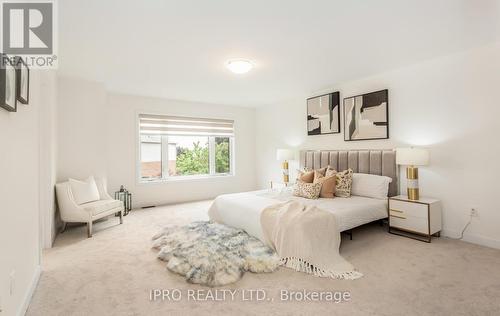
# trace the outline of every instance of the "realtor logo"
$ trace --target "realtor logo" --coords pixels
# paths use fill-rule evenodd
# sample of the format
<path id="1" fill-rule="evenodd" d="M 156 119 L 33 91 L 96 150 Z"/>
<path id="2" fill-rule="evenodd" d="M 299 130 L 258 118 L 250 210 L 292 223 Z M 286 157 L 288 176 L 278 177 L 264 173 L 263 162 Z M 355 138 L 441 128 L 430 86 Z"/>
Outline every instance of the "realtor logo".
<path id="1" fill-rule="evenodd" d="M 9 54 L 28 55 L 50 55 L 54 54 L 54 45 L 53 2 L 2 2 L 2 37 L 3 53 Z"/>

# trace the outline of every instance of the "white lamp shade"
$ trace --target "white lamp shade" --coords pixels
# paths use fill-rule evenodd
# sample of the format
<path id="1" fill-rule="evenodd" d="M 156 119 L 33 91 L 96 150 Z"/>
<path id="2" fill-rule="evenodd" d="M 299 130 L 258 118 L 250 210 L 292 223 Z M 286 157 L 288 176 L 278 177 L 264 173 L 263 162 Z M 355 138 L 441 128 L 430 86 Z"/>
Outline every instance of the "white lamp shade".
<path id="1" fill-rule="evenodd" d="M 294 153 L 292 150 L 286 149 L 277 149 L 277 160 L 282 161 L 289 160 L 293 160 L 295 157 Z"/>
<path id="2" fill-rule="evenodd" d="M 429 151 L 425 149 L 421 148 L 415 148 L 412 147 L 408 148 L 396 148 L 396 163 L 400 165 L 417 166 L 429 165 Z"/>

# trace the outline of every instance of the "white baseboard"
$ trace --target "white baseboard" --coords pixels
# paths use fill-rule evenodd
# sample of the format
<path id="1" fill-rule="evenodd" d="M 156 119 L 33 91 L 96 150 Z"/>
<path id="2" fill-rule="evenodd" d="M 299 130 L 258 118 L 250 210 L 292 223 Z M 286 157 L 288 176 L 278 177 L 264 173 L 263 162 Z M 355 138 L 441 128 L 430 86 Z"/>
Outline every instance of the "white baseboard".
<path id="1" fill-rule="evenodd" d="M 35 272 L 30 286 L 24 297 L 23 302 L 18 311 L 17 315 L 20 316 L 24 316 L 26 313 L 34 293 L 39 281 L 41 273 L 41 267 L 38 265 L 35 270 Z"/>
<path id="2" fill-rule="evenodd" d="M 488 247 L 498 249 L 500 249 L 500 240 L 493 239 L 491 238 L 478 235 L 470 234 L 465 233 L 463 238 L 462 241 L 463 241 Z M 452 238 L 459 238 L 460 236 L 460 232 L 446 229 L 443 229 L 441 233 L 445 236 Z"/>

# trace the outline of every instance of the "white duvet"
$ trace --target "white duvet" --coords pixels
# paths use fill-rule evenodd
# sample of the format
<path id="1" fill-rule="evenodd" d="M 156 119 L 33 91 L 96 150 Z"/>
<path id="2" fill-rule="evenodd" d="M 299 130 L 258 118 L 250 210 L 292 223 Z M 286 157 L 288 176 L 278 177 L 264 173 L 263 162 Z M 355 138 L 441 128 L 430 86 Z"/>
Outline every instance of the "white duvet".
<path id="1" fill-rule="evenodd" d="M 322 198 L 316 200 L 312 200 L 293 196 L 290 188 L 281 190 L 267 190 L 221 195 L 216 198 L 210 208 L 208 214 L 211 220 L 233 227 L 243 229 L 249 234 L 263 241 L 265 241 L 260 223 L 260 215 L 265 207 L 289 200 L 299 200 L 303 203 L 309 205 L 315 205 L 324 210 L 331 212 L 336 218 L 340 232 L 380 219 L 387 217 L 387 200 L 370 198 L 358 196 L 352 196 L 349 198 L 344 198 L 336 197 L 332 199 Z"/>

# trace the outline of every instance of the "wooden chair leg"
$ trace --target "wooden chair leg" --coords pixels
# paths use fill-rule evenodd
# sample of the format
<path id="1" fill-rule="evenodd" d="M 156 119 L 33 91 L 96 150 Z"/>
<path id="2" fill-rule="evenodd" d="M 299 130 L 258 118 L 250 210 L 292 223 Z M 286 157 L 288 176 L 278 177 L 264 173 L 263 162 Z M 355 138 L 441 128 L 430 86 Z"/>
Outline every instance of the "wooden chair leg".
<path id="1" fill-rule="evenodd" d="M 88 239 L 89 238 L 93 237 L 92 236 L 92 221 L 89 221 L 87 224 Z"/>
<path id="2" fill-rule="evenodd" d="M 120 211 L 119 216 L 120 220 L 120 224 L 123 224 L 123 211 Z"/>

